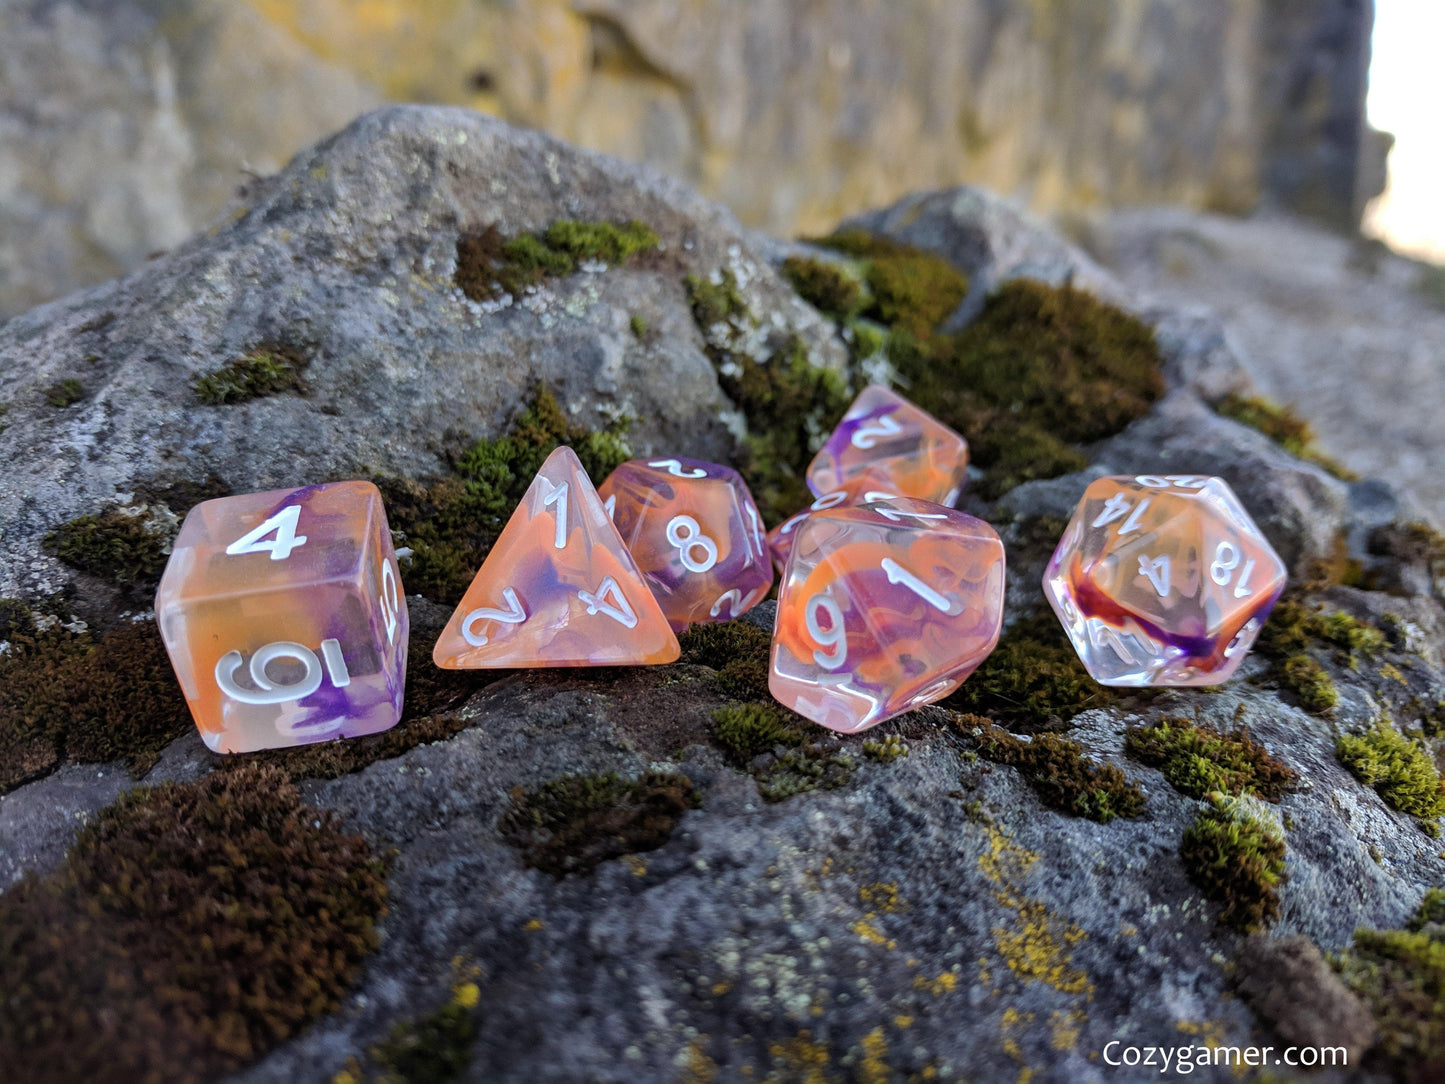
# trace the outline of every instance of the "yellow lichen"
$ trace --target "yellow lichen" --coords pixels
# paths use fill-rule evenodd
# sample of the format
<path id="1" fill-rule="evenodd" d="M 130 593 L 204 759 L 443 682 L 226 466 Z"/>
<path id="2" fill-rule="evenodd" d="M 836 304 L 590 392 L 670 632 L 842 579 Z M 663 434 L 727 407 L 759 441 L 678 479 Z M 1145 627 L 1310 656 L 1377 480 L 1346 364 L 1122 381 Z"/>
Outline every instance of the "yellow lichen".
<path id="1" fill-rule="evenodd" d="M 921 975 L 915 976 L 913 980 L 913 988 L 937 996 L 952 992 L 956 989 L 958 981 L 957 974 L 950 972 L 944 972 L 933 979 L 928 979 Z"/>
<path id="2" fill-rule="evenodd" d="M 906 905 L 899 893 L 896 883 L 873 882 L 859 887 L 859 900 L 865 908 L 875 913 L 892 914 L 904 909 Z"/>
<path id="3" fill-rule="evenodd" d="M 824 1045 L 815 1041 L 809 1029 L 801 1029 L 796 1036 L 786 1041 L 770 1044 L 769 1051 L 777 1068 L 792 1070 L 795 1075 L 789 1078 L 798 1080 L 802 1084 L 827 1084 L 828 1078 L 823 1069 L 829 1064 L 828 1051 Z"/>
<path id="4" fill-rule="evenodd" d="M 856 1079 L 862 1084 L 885 1084 L 892 1079 L 892 1072 L 886 1062 L 888 1046 L 881 1026 L 864 1036 L 861 1041 L 862 1056 L 857 1065 Z"/>
<path id="5" fill-rule="evenodd" d="M 1072 1050 L 1078 1043 L 1083 1025 L 1086 1021 L 1085 1015 L 1080 1009 L 1067 1013 L 1055 1012 L 1051 1014 L 1050 1024 L 1051 1030 L 1051 1046 L 1058 1051 Z"/>
<path id="6" fill-rule="evenodd" d="M 892 950 L 897 948 L 897 941 L 888 938 L 877 929 L 868 919 L 868 918 L 858 920 L 851 924 L 850 929 L 860 937 L 863 941 Z"/>
<path id="7" fill-rule="evenodd" d="M 523 929 L 528 932 L 537 932 L 545 929 L 545 925 L 542 920 L 534 917 L 524 925 Z"/>

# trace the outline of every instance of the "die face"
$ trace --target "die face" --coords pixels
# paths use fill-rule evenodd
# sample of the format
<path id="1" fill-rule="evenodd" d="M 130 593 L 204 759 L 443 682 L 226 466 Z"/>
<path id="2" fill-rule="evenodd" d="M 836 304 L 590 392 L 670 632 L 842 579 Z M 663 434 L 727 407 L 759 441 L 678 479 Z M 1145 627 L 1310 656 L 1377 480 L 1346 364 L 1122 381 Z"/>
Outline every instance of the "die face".
<path id="1" fill-rule="evenodd" d="M 204 742 L 215 752 L 244 752 L 375 733 L 396 725 L 402 708 L 409 623 L 400 577 L 379 490 L 367 482 L 345 482 L 221 498 L 194 507 L 184 522 L 156 595 L 156 617 L 173 665 Z"/>
<path id="2" fill-rule="evenodd" d="M 871 384 L 860 393 L 807 469 L 807 484 L 815 496 L 838 490 L 871 488 L 950 505 L 957 501 L 966 477 L 968 450 L 964 438 L 887 387 Z"/>
<path id="3" fill-rule="evenodd" d="M 1045 572 L 1044 590 L 1092 677 L 1108 685 L 1215 685 L 1229 678 L 1243 659 L 1284 586 L 1287 570 L 1226 483 L 1214 477 L 1184 475 L 1144 476 L 1101 477 L 1088 487 Z"/>
<path id="4" fill-rule="evenodd" d="M 681 655 L 678 642 L 573 450 L 561 446 L 549 456 L 502 532 L 438 640 L 432 657 L 443 668 L 531 667 L 654 664 L 674 661 Z"/>
<path id="5" fill-rule="evenodd" d="M 766 597 L 774 578 L 759 514 L 740 474 L 728 467 L 686 458 L 632 460 L 617 467 L 597 491 L 674 632 L 680 632 L 693 623 L 732 619 Z"/>
<path id="6" fill-rule="evenodd" d="M 819 724 L 842 732 L 855 732 L 948 695 L 985 659 L 997 643 L 1002 619 L 1005 567 L 1003 545 L 992 528 L 978 519 L 930 502 L 904 499 L 818 511 L 801 524 L 780 589 L 770 671 L 770 691 L 779 702 Z"/>

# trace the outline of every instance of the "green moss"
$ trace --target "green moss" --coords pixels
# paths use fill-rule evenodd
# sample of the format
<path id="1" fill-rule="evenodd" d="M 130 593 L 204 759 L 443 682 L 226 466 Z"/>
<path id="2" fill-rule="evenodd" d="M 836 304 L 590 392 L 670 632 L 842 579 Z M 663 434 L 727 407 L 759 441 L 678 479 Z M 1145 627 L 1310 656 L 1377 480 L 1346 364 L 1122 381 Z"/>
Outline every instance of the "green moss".
<path id="1" fill-rule="evenodd" d="M 1137 817 L 1144 810 L 1144 793 L 1116 766 L 1091 762 L 1077 742 L 1056 734 L 1042 733 L 1025 742 L 978 716 L 964 715 L 956 722 L 963 732 L 977 740 L 979 753 L 994 762 L 1017 768 L 1047 807 L 1103 823 L 1118 817 Z"/>
<path id="2" fill-rule="evenodd" d="M 1125 752 L 1144 763 L 1159 768 L 1175 788 L 1192 797 L 1201 798 L 1216 792 L 1231 795 L 1251 794 L 1270 801 L 1278 801 L 1297 780 L 1297 773 L 1275 758 L 1242 727 L 1230 732 L 1223 732 L 1206 724 L 1196 724 L 1184 719 L 1162 719 L 1150 726 L 1128 728 L 1125 737 Z"/>
<path id="3" fill-rule="evenodd" d="M 1091 680 L 1053 614 L 1044 614 L 1020 620 L 1004 634 L 995 650 L 943 705 L 956 711 L 987 716 L 1007 721 L 1012 729 L 1037 730 L 1059 727 L 1083 710 L 1108 705 L 1118 695 Z"/>
<path id="4" fill-rule="evenodd" d="M 44 539 L 45 546 L 63 562 L 80 571 L 126 586 L 142 585 L 152 587 L 157 584 L 166 565 L 176 529 L 174 525 L 157 523 L 143 514 L 128 514 L 116 508 L 102 513 L 78 517 L 49 532 Z"/>
<path id="5" fill-rule="evenodd" d="M 560 878 L 570 873 L 587 873 L 602 862 L 624 855 L 652 850 L 665 845 L 685 811 L 699 807 L 701 798 L 690 780 L 682 774 L 651 771 L 634 781 L 611 772 L 597 775 L 566 775 L 530 790 L 514 789 L 510 808 L 502 815 L 498 826 L 503 838 L 519 849 L 526 864 Z"/>
<path id="6" fill-rule="evenodd" d="M 735 319 L 752 322 L 752 316 L 745 300 L 739 290 L 735 276 L 731 270 L 724 269 L 716 273 L 715 278 L 692 275 L 685 276 L 684 285 L 695 322 L 705 332 L 716 325 Z"/>
<path id="7" fill-rule="evenodd" d="M 838 788 L 849 782 L 856 767 L 853 757 L 839 749 L 831 738 L 820 737 L 818 728 L 792 713 L 784 711 L 771 702 L 758 702 L 720 709 L 714 713 L 714 739 L 727 753 L 734 764 L 752 775 L 763 800 L 775 803 L 812 790 Z"/>
<path id="8" fill-rule="evenodd" d="M 81 833 L 58 871 L 43 878 L 30 874 L 0 897 L 0 1056 L 10 1072 L 25 1080 L 208 1080 L 236 1070 L 336 1008 L 364 958 L 379 943 L 375 924 L 386 908 L 385 868 L 360 837 L 341 834 L 331 814 L 303 806 L 295 788 L 270 768 L 212 775 L 196 783 L 137 788 L 98 815 Z"/>
<path id="9" fill-rule="evenodd" d="M 1366 1004 L 1375 1019 L 1377 1040 L 1369 1055 L 1371 1066 L 1392 1079 L 1425 1081 L 1438 1078 L 1438 1067 L 1445 1063 L 1445 896 L 1438 888 L 1428 891 L 1419 909 L 1403 930 L 1356 930 L 1352 947 L 1331 960 L 1343 980 Z"/>
<path id="10" fill-rule="evenodd" d="M 1261 397 L 1252 397 L 1231 393 L 1213 405 L 1217 412 L 1258 430 L 1278 443 L 1294 456 L 1317 464 L 1336 477 L 1350 481 L 1357 481 L 1359 476 L 1319 450 L 1315 444 L 1315 435 L 1308 422 L 1298 416 L 1291 408 Z"/>
<path id="11" fill-rule="evenodd" d="M 1278 678 L 1282 686 L 1294 694 L 1303 708 L 1311 713 L 1320 714 L 1330 711 L 1337 705 L 1339 698 L 1338 688 L 1331 677 L 1317 661 L 1305 654 L 1288 658 L 1277 670 Z"/>
<path id="12" fill-rule="evenodd" d="M 126 624 L 104 634 L 72 633 L 57 627 L 40 632 L 19 603 L 8 601 L 5 608 L 9 649 L 0 655 L 0 794 L 52 771 L 65 762 L 100 763 L 123 759 L 137 776 L 151 768 L 167 744 L 191 728 L 190 716 L 154 623 Z"/>
<path id="13" fill-rule="evenodd" d="M 816 243 L 861 260 L 864 278 L 873 297 L 860 312 L 894 329 L 920 336 L 931 334 L 958 306 L 968 292 L 968 277 L 937 254 L 861 230 L 849 229 L 822 239 Z M 823 310 L 852 314 L 849 310 Z"/>
<path id="14" fill-rule="evenodd" d="M 306 389 L 301 375 L 308 361 L 298 351 L 284 346 L 267 346 L 258 348 L 218 369 L 196 376 L 190 385 L 201 403 L 211 406 L 240 403 L 289 391 L 302 392 Z"/>
<path id="15" fill-rule="evenodd" d="M 1445 815 L 1445 784 L 1424 746 L 1406 737 L 1383 719 L 1362 735 L 1344 734 L 1337 739 L 1336 754 L 1341 763 L 1362 782 L 1375 788 L 1385 802 L 1401 812 L 1423 818 L 1433 818 Z"/>
<path id="16" fill-rule="evenodd" d="M 635 220 L 624 224 L 559 219 L 540 232 L 505 238 L 494 225 L 460 237 L 457 241 L 455 283 L 473 301 L 491 300 L 505 293 L 517 297 L 548 279 L 572 274 L 580 263 L 593 260 L 621 266 L 639 254 L 658 248 L 659 238 L 648 226 Z"/>
<path id="17" fill-rule="evenodd" d="M 471 1048 L 478 1032 L 480 991 L 474 980 L 477 969 L 465 967 L 458 958 L 454 963 L 454 978 L 449 1000 L 431 1014 L 395 1024 L 386 1040 L 369 1048 L 370 1058 L 382 1072 L 371 1078 L 378 1084 L 442 1084 L 460 1077 L 472 1060 Z M 335 1078 L 332 1084 L 360 1084 L 363 1075 L 357 1063 L 342 1077 Z"/>
<path id="18" fill-rule="evenodd" d="M 1163 394 L 1162 360 L 1152 331 L 1139 320 L 1079 290 L 1028 281 L 1009 282 L 988 300 L 977 319 L 956 335 L 923 337 L 898 334 L 890 339 L 890 356 L 913 401 L 970 439 L 971 460 L 988 474 L 978 493 L 994 498 L 1020 481 L 1077 470 L 1086 461 L 1072 445 L 1099 440 L 1123 429 Z"/>
<path id="19" fill-rule="evenodd" d="M 898 734 L 891 734 L 881 738 L 864 740 L 862 744 L 862 750 L 865 756 L 880 763 L 890 763 L 894 760 L 907 755 L 909 750 L 905 741 Z"/>
<path id="20" fill-rule="evenodd" d="M 647 337 L 649 329 L 648 321 L 642 316 L 638 314 L 632 314 L 629 320 L 629 327 L 632 334 L 637 341 L 645 341 Z"/>
<path id="21" fill-rule="evenodd" d="M 823 313 L 843 322 L 858 314 L 871 300 L 858 278 L 838 264 L 801 256 L 789 256 L 782 264 L 781 273 L 803 299 Z"/>
<path id="22" fill-rule="evenodd" d="M 1281 830 L 1264 815 L 1253 811 L 1244 799 L 1228 799 L 1216 802 L 1200 812 L 1193 824 L 1185 831 L 1179 852 L 1187 874 L 1207 898 L 1221 904 L 1220 922 L 1243 932 L 1264 928 L 1279 916 L 1278 888 L 1288 879 L 1285 868 L 1285 843 Z"/>
<path id="23" fill-rule="evenodd" d="M 1381 654 L 1388 645 L 1388 639 L 1382 630 L 1343 611 L 1327 611 L 1309 604 L 1298 597 L 1286 595 L 1274 607 L 1255 644 L 1261 653 L 1277 661 L 1285 661 L 1313 647 L 1335 647 L 1342 651 L 1346 661 L 1361 657 L 1372 657 Z"/>
<path id="24" fill-rule="evenodd" d="M 764 701 L 770 697 L 768 681 L 771 638 L 767 632 L 746 620 L 696 624 L 680 635 L 681 661 L 710 667 L 717 671 L 717 682 L 724 692 L 737 699 Z"/>
<path id="25" fill-rule="evenodd" d="M 808 739 L 807 724 L 791 713 L 786 714 L 768 702 L 756 702 L 736 706 L 721 708 L 714 713 L 714 739 L 738 766 L 747 767 L 754 758 L 771 752 L 778 746 L 799 747 Z"/>
<path id="26" fill-rule="evenodd" d="M 58 409 L 62 409 L 79 402 L 84 398 L 84 389 L 79 380 L 72 378 L 66 378 L 51 385 L 46 389 L 45 396 L 46 400 L 49 405 Z"/>
<path id="27" fill-rule="evenodd" d="M 429 483 L 383 477 L 375 479 L 386 500 L 389 523 L 412 551 L 410 566 L 403 570 L 407 589 L 441 603 L 455 604 L 468 587 L 486 555 L 547 456 L 561 444 L 571 445 L 593 482 L 599 482 L 631 454 L 624 437 L 627 422 L 618 422 L 594 432 L 568 419 L 551 392 L 541 388 L 504 437 L 481 441 L 453 460 L 451 474 Z"/>

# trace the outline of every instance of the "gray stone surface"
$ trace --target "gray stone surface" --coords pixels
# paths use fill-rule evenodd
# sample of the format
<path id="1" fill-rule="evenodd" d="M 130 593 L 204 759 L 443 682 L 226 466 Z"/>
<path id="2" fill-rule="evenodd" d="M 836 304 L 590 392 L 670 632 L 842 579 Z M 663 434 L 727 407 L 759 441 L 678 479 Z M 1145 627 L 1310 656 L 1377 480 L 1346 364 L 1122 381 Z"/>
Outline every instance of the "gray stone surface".
<path id="1" fill-rule="evenodd" d="M 1015 771 L 972 758 L 946 712 L 932 708 L 875 731 L 903 734 L 911 751 L 888 765 L 861 756 L 847 785 L 769 805 L 706 738 L 718 694 L 701 667 L 513 674 L 483 689 L 462 708 L 470 729 L 304 792 L 396 856 L 382 941 L 344 1007 L 237 1076 L 250 1083 L 326 1080 L 395 1025 L 445 1001 L 455 955 L 480 967 L 480 1028 L 465 1079 L 571 1081 L 804 1079 L 810 1063 L 843 1080 L 935 1072 L 940 1079 L 1083 1081 L 1155 1079 L 1108 1068 L 1096 1057 L 1106 1043 L 1272 1042 L 1271 1021 L 1234 996 L 1229 966 L 1242 947 L 1187 879 L 1177 854 L 1182 833 L 1203 806 L 1122 754 L 1124 727 L 1168 714 L 1244 723 L 1303 780 L 1269 815 L 1285 824 L 1289 874 L 1275 935 L 1302 935 L 1326 951 L 1344 947 L 1356 926 L 1396 927 L 1445 875 L 1440 844 L 1352 779 L 1333 756 L 1335 735 L 1393 711 L 1406 726 L 1405 694 L 1444 695 L 1445 615 L 1438 600 L 1333 588 L 1328 603 L 1377 622 L 1393 614 L 1403 639 L 1384 659 L 1405 669 L 1404 690 L 1376 668 L 1325 660 L 1342 693 L 1333 718 L 1311 717 L 1274 691 L 1259 657 L 1221 692 L 1170 691 L 1079 715 L 1070 730 L 1096 760 L 1120 765 L 1148 794 L 1144 816 L 1103 825 L 1049 811 Z M 843 346 L 771 269 L 785 247 L 740 229 L 727 213 L 653 174 L 458 110 L 408 107 L 371 114 L 247 191 L 224 226 L 116 281 L 0 325 L 0 395 L 10 402 L 0 453 L 11 466 L 0 490 L 0 594 L 54 592 L 72 577 L 37 548 L 44 530 L 144 486 L 219 476 L 239 490 L 301 482 L 366 466 L 423 473 L 436 469 L 442 432 L 495 433 L 539 376 L 554 382 L 582 419 L 630 409 L 641 449 L 716 456 L 729 452 L 728 411 L 685 303 L 681 274 L 733 268 L 769 331 L 805 335 L 818 363 L 838 362 Z M 1169 357 L 1170 394 L 1132 427 L 1094 449 L 1091 471 L 1021 487 L 984 512 L 1003 524 L 1018 515 L 1066 515 L 1094 473 L 1170 468 L 1224 473 L 1296 569 L 1406 502 L 1386 485 L 1345 486 L 1204 407 L 1201 394 L 1243 382 L 1236 357 L 1210 320 L 1153 308 Z M 696 782 L 702 801 L 662 848 L 560 880 L 526 867 L 496 829 L 512 790 L 574 771 L 637 771 L 672 766 Z M 450 282 L 457 231 L 495 222 L 511 233 L 565 216 L 646 219 L 667 244 L 663 259 L 630 268 L 585 270 L 508 304 L 471 304 Z M 942 238 L 982 238 L 968 268 L 995 283 L 1022 267 L 1053 282 L 1088 268 L 1099 290 L 1129 300 L 1076 250 L 983 194 L 948 192 L 919 217 L 881 212 L 890 230 L 927 220 Z M 0 798 L 0 878 L 54 866 L 78 823 L 131 783 L 117 767 L 70 768 Z M 307 392 L 215 409 L 197 404 L 185 382 L 261 340 L 294 335 L 313 350 Z M 1010 552 L 1010 620 L 1036 605 L 1042 555 Z M 192 778 L 212 759 L 187 737 L 168 750 L 154 777 Z M 42 391 L 64 376 L 83 381 L 85 401 L 58 410 Z M 638 345 L 626 327 L 631 311 L 645 315 L 658 338 Z"/>
<path id="2" fill-rule="evenodd" d="M 1297 219 L 1266 215 L 1244 220 L 1170 209 L 1110 214 L 1091 224 L 1083 234 L 1087 248 L 1146 304 L 1214 314 L 1260 391 L 1292 406 L 1316 428 L 1320 447 L 1363 475 L 1387 479 L 1420 496 L 1437 522 L 1445 522 L 1445 477 L 1439 469 L 1445 449 L 1440 422 L 1445 407 L 1445 306 L 1427 287 L 1429 272 L 1423 265 Z"/>

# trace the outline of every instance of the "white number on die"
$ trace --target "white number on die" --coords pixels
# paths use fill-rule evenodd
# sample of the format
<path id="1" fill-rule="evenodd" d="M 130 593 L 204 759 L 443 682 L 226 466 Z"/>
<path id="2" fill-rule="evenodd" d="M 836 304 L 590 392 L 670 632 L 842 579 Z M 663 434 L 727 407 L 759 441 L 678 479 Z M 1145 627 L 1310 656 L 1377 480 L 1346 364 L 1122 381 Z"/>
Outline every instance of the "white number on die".
<path id="1" fill-rule="evenodd" d="M 556 526 L 554 541 L 554 547 L 559 550 L 565 548 L 567 539 L 567 498 L 569 487 L 568 483 L 564 482 L 552 487 L 549 493 L 543 500 L 543 507 L 555 504 L 556 508 L 554 513 Z"/>
<path id="2" fill-rule="evenodd" d="M 399 621 L 401 602 L 397 577 L 390 561 L 383 561 L 381 576 L 381 590 L 378 596 L 378 600 L 389 643 L 394 643 Z"/>
<path id="3" fill-rule="evenodd" d="M 214 673 L 217 684 L 224 694 L 239 702 L 252 705 L 272 705 L 305 698 L 318 691 L 322 680 L 322 664 L 313 651 L 301 644 L 290 641 L 277 641 L 266 644 L 253 654 L 247 670 L 256 689 L 247 689 L 235 681 L 235 674 L 244 662 L 242 654 L 235 650 L 225 653 L 217 662 Z M 322 641 L 320 647 L 325 661 L 327 674 L 336 688 L 343 688 L 350 684 L 350 677 L 338 640 L 329 638 Z M 275 681 L 267 674 L 267 666 L 279 659 L 289 659 L 301 664 L 305 672 L 297 681 L 283 684 Z"/>
<path id="4" fill-rule="evenodd" d="M 853 433 L 850 441 L 853 447 L 865 450 L 873 448 L 876 442 L 877 438 L 895 436 L 903 431 L 899 423 L 887 414 L 879 416 L 873 423 L 861 426 Z"/>
<path id="5" fill-rule="evenodd" d="M 701 533 L 700 525 L 693 517 L 681 513 L 670 520 L 665 531 L 667 541 L 679 551 L 679 558 L 685 569 L 697 573 L 706 572 L 716 565 L 719 555 L 718 547 L 712 539 Z M 693 551 L 701 548 L 703 555 L 701 560 L 694 557 Z"/>
<path id="6" fill-rule="evenodd" d="M 1227 586 L 1231 580 L 1233 571 L 1240 565 L 1241 553 L 1234 544 L 1227 540 L 1221 540 L 1216 546 L 1213 563 L 1209 566 L 1211 579 L 1220 586 Z M 1256 563 L 1254 559 L 1248 559 L 1239 574 L 1232 593 L 1235 598 L 1247 597 L 1252 590 L 1247 583 Z"/>
<path id="7" fill-rule="evenodd" d="M 880 564 L 890 583 L 904 585 L 935 608 L 946 614 L 953 612 L 954 608 L 951 600 L 928 585 L 911 572 L 904 568 L 891 558 L 883 558 Z"/>
<path id="8" fill-rule="evenodd" d="M 1128 517 L 1118 530 L 1119 535 L 1128 534 L 1140 527 L 1140 518 L 1151 502 L 1151 498 L 1146 498 L 1136 506 L 1132 506 L 1130 499 L 1122 491 L 1107 499 L 1102 509 L 1091 525 L 1096 528 L 1104 526 L 1127 515 Z"/>
<path id="9" fill-rule="evenodd" d="M 732 588 L 724 592 L 713 604 L 709 611 L 710 616 L 715 618 L 720 616 L 724 604 L 726 603 L 729 611 L 727 615 L 728 620 L 734 619 L 749 609 L 757 598 L 765 589 L 760 587 L 751 591 L 744 597 L 737 588 Z"/>
<path id="10" fill-rule="evenodd" d="M 837 602 L 827 595 L 819 592 L 808 599 L 805 609 L 805 624 L 810 637 L 824 650 L 814 650 L 813 655 L 815 664 L 830 671 L 838 669 L 844 664 L 847 654 L 846 630 L 841 609 Z M 820 626 L 817 614 L 820 609 L 829 617 L 829 626 L 826 630 Z"/>
<path id="11" fill-rule="evenodd" d="M 490 620 L 511 624 L 520 624 L 526 620 L 527 615 L 514 589 L 510 586 L 503 589 L 503 599 L 509 608 L 505 610 L 488 607 L 478 607 L 468 612 L 461 621 L 461 635 L 471 646 L 478 647 L 484 646 L 489 642 L 487 636 L 474 631 L 473 626 L 477 621 Z"/>
<path id="12" fill-rule="evenodd" d="M 285 560 L 294 549 L 306 543 L 308 537 L 295 534 L 299 519 L 300 505 L 293 505 L 281 510 L 226 547 L 225 554 L 233 556 L 254 553 L 269 552 L 271 561 Z M 267 541 L 266 536 L 274 533 L 275 537 Z"/>
<path id="13" fill-rule="evenodd" d="M 638 619 L 630 604 L 613 578 L 609 576 L 603 579 L 596 592 L 577 591 L 578 598 L 587 606 L 587 614 L 592 615 L 602 613 L 628 628 L 633 628 L 638 624 Z M 606 601 L 609 595 L 614 602 Z"/>
<path id="14" fill-rule="evenodd" d="M 1163 555 L 1151 559 L 1141 553 L 1138 558 L 1139 566 L 1139 574 L 1147 577 L 1160 597 L 1168 597 L 1170 590 L 1170 559 L 1168 555 Z"/>
<path id="15" fill-rule="evenodd" d="M 706 477 L 707 473 L 705 469 L 699 468 L 688 470 L 683 468 L 681 462 L 676 459 L 663 459 L 654 461 L 649 461 L 647 465 L 654 468 L 664 468 L 672 475 L 676 477 L 695 479 Z"/>

